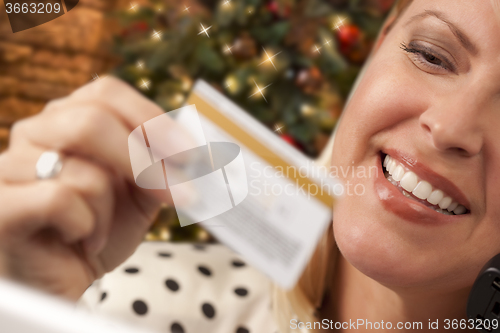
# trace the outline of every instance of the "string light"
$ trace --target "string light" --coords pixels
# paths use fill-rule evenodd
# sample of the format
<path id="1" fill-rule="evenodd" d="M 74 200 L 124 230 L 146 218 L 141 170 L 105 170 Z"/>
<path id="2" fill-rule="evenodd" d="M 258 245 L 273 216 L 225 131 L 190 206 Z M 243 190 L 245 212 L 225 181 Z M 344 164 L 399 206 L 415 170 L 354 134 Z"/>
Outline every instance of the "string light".
<path id="1" fill-rule="evenodd" d="M 153 30 L 152 36 L 151 34 L 152 39 L 159 40 L 161 40 L 162 36 L 162 32 L 160 31 Z"/>
<path id="2" fill-rule="evenodd" d="M 259 87 L 255 81 L 254 79 L 253 81 L 256 87 L 253 94 L 249 96 L 249 98 L 255 95 L 260 93 L 260 94 L 266 102 L 267 104 L 267 99 L 265 97 L 263 93 L 264 90 L 269 87 L 272 83 L 263 88 Z"/>
<path id="3" fill-rule="evenodd" d="M 197 34 L 199 35 L 203 33 L 204 33 L 208 36 L 207 37 L 211 38 L 210 37 L 207 31 L 212 27 L 213 26 L 211 26 L 207 28 L 204 27 L 202 23 L 200 23 L 201 27 L 201 29 L 199 33 Z"/>
<path id="4" fill-rule="evenodd" d="M 139 87 L 144 90 L 149 90 L 149 87 L 151 83 L 149 80 L 143 79 L 142 78 L 140 86 Z"/>
<path id="5" fill-rule="evenodd" d="M 267 59 L 266 59 L 257 66 L 259 66 L 267 62 L 270 62 L 275 69 L 276 71 L 277 69 L 273 61 L 271 60 L 279 54 L 281 53 L 281 51 L 271 56 L 268 53 L 263 46 L 263 49 L 267 57 Z"/>

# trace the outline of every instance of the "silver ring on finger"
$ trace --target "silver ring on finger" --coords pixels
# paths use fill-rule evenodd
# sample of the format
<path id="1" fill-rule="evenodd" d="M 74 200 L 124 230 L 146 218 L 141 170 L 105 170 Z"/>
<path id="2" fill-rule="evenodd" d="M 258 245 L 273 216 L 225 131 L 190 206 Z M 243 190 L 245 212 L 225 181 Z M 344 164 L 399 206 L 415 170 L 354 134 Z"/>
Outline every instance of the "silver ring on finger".
<path id="1" fill-rule="evenodd" d="M 46 151 L 41 155 L 36 164 L 36 177 L 41 180 L 50 179 L 54 178 L 58 176 L 62 169 L 63 165 L 61 154 L 55 151 Z"/>

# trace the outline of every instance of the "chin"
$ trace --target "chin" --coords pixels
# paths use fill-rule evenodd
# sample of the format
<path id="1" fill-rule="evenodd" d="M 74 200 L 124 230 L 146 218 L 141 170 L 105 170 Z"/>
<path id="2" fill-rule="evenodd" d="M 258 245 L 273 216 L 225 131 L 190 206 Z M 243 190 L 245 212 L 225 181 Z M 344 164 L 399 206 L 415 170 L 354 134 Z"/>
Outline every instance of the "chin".
<path id="1" fill-rule="evenodd" d="M 333 230 L 336 243 L 343 257 L 354 267 L 359 271 L 370 278 L 384 285 L 401 287 L 423 283 L 422 279 L 423 267 L 417 264 L 418 258 L 410 255 L 396 235 L 382 226 L 379 222 L 377 217 L 366 217 L 362 212 L 356 213 L 356 209 L 352 209 L 348 202 L 344 201 L 337 205 L 334 214 Z"/>
<path id="2" fill-rule="evenodd" d="M 368 194 L 364 196 L 358 196 L 346 197 L 338 202 L 335 206 L 333 217 L 333 230 L 336 243 L 342 255 L 353 267 L 366 276 L 389 288 L 401 290 L 422 287 L 431 290 L 439 291 L 460 289 L 471 285 L 475 279 L 480 266 L 474 266 L 472 262 L 458 260 L 455 249 L 451 249 L 452 244 L 446 244 L 441 238 L 441 246 L 435 243 L 434 239 L 429 240 L 428 234 L 424 234 L 417 232 L 427 226 L 409 224 L 394 214 L 386 211 L 375 196 Z"/>

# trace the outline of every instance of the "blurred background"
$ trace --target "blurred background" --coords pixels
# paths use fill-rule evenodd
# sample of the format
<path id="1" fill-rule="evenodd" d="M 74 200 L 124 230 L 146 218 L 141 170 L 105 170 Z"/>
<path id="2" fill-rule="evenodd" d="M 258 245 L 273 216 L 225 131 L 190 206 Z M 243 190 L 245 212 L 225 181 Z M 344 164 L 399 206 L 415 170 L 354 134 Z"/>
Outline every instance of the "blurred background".
<path id="1" fill-rule="evenodd" d="M 0 9 L 0 152 L 7 147 L 10 127 L 17 120 L 40 112 L 49 100 L 65 96 L 82 85 L 111 74 L 123 79 L 168 111 L 182 106 L 196 80 L 202 78 L 239 105 L 278 136 L 311 158 L 317 157 L 324 148 L 341 113 L 352 85 L 369 53 L 380 28 L 395 0 L 141 0 L 135 1 L 113 0 L 81 0 L 72 11 L 43 25 L 13 34 L 5 11 Z M 164 207 L 146 240 L 153 241 L 180 241 L 209 242 L 214 241 L 208 233 L 196 225 L 181 228 L 174 210 Z"/>

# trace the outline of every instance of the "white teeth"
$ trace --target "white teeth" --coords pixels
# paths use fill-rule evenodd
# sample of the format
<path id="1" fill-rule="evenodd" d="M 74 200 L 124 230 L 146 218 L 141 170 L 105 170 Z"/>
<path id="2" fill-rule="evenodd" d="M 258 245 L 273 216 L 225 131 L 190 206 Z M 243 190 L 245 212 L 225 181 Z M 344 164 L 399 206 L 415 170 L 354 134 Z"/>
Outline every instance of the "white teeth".
<path id="1" fill-rule="evenodd" d="M 399 181 L 401 180 L 405 173 L 405 172 L 404 168 L 400 165 L 398 165 L 395 169 L 392 176 L 394 180 Z"/>
<path id="2" fill-rule="evenodd" d="M 386 167 L 387 167 L 388 163 L 391 159 L 389 155 L 386 155 L 385 160 L 384 158 L 383 166 Z"/>
<path id="3" fill-rule="evenodd" d="M 402 187 L 403 188 L 409 192 L 412 192 L 415 188 L 417 186 L 418 180 L 416 174 L 410 171 L 405 173 L 400 182 L 400 183 Z"/>
<path id="4" fill-rule="evenodd" d="M 429 197 L 432 191 L 432 187 L 428 182 L 424 181 L 420 181 L 412 192 L 416 197 L 420 199 L 425 200 Z"/>
<path id="5" fill-rule="evenodd" d="M 457 214 L 455 215 L 460 215 L 465 213 L 467 209 L 464 206 L 460 205 L 458 207 L 453 210 L 453 213 Z"/>
<path id="6" fill-rule="evenodd" d="M 448 208 L 452 202 L 452 199 L 449 197 L 444 197 L 438 204 L 440 208 L 444 210 Z"/>
<path id="7" fill-rule="evenodd" d="M 388 173 L 392 175 L 397 165 L 396 161 L 392 159 L 391 159 L 388 164 L 387 170 L 390 172 Z"/>
<path id="8" fill-rule="evenodd" d="M 439 206 L 434 208 L 435 211 L 447 215 L 458 215 L 465 214 L 468 210 L 462 205 L 460 205 L 440 190 L 434 190 L 431 184 L 427 181 L 419 180 L 418 176 L 413 171 L 405 171 L 405 166 L 388 155 L 386 155 L 383 164 L 384 168 L 388 171 L 389 175 L 387 178 L 394 186 L 398 186 L 398 184 L 405 190 L 402 190 L 403 195 L 409 198 L 414 198 L 407 192 L 411 192 L 418 199 L 425 200 L 432 205 Z"/>
<path id="9" fill-rule="evenodd" d="M 448 206 L 447 210 L 451 212 L 455 210 L 459 204 L 457 202 L 453 202 Z"/>
<path id="10" fill-rule="evenodd" d="M 428 202 L 434 205 L 436 205 L 443 199 L 444 195 L 444 193 L 440 190 L 434 190 L 427 199 Z"/>

